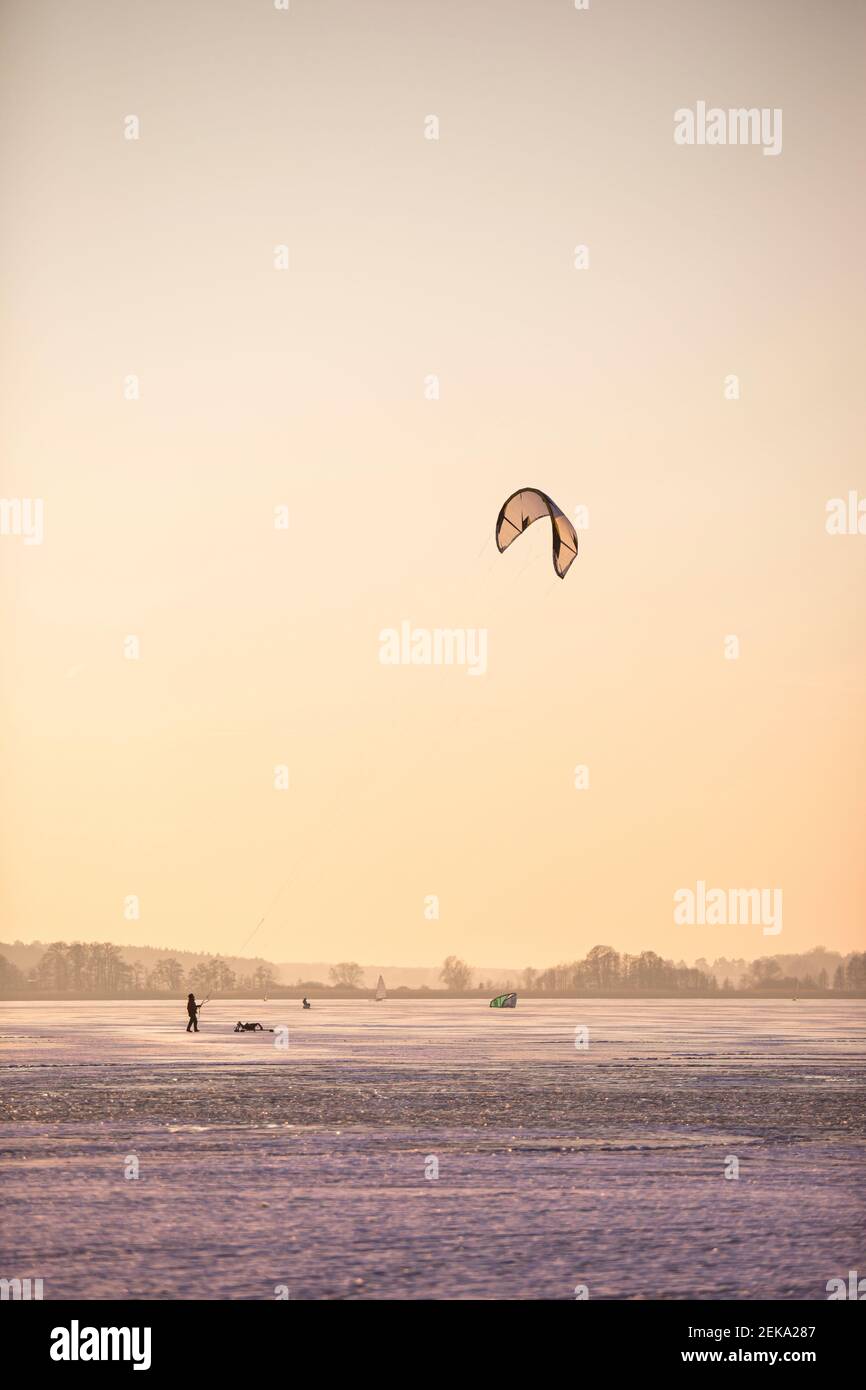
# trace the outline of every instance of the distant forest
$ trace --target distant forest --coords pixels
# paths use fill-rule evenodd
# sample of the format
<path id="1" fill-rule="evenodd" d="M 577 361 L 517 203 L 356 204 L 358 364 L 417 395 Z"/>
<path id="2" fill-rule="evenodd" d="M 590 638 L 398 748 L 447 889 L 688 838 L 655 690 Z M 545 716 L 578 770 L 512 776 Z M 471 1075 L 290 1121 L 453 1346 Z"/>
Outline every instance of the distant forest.
<path id="1" fill-rule="evenodd" d="M 584 959 L 539 972 L 529 969 L 521 972 L 517 984 L 527 992 L 542 994 L 622 994 L 652 992 L 677 994 L 790 993 L 866 993 L 866 953 L 852 955 L 839 961 L 831 974 L 824 966 L 815 973 L 790 974 L 783 968 L 790 958 L 763 957 L 750 963 L 737 979 L 726 976 L 718 980 L 718 965 L 712 970 L 703 962 L 692 968 L 666 961 L 650 950 L 637 955 L 621 954 L 606 946 L 595 946 Z"/>
<path id="2" fill-rule="evenodd" d="M 5 997 L 48 995 L 66 995 L 71 997 L 176 996 L 187 993 L 238 993 L 260 996 L 268 993 L 274 986 L 274 971 L 267 963 L 249 962 L 255 968 L 248 974 L 237 973 L 220 957 L 204 958 L 188 970 L 171 955 L 158 958 L 150 970 L 137 960 L 125 961 L 121 948 L 109 943 L 54 942 L 47 947 L 35 965 L 24 971 L 0 953 L 0 993 Z"/>
<path id="3" fill-rule="evenodd" d="M 438 975 L 439 988 L 389 986 L 389 993 L 406 996 L 473 995 L 512 990 L 535 996 L 602 996 L 641 995 L 720 997 L 748 994 L 866 995 L 866 952 L 842 957 L 819 947 L 804 957 L 763 957 L 719 979 L 719 961 L 712 968 L 704 961 L 693 967 L 667 960 L 650 951 L 631 956 L 598 944 L 584 958 L 539 971 L 531 967 L 495 978 L 477 979 L 477 971 L 455 956 L 448 956 Z M 249 970 L 236 969 L 221 956 L 198 957 L 188 969 L 171 954 L 152 953 L 155 959 L 149 967 L 139 959 L 125 960 L 122 949 L 109 943 L 55 942 L 47 946 L 35 962 L 24 970 L 0 952 L 0 998 L 63 997 L 77 998 L 176 997 L 186 994 L 249 997 L 289 997 L 312 991 L 350 998 L 367 994 L 363 967 L 356 962 L 342 962 L 329 968 L 328 981 L 298 979 L 293 986 L 277 980 L 274 967 L 263 961 L 248 961 Z M 790 964 L 823 959 L 837 962 L 832 971 L 825 967 L 793 973 Z"/>

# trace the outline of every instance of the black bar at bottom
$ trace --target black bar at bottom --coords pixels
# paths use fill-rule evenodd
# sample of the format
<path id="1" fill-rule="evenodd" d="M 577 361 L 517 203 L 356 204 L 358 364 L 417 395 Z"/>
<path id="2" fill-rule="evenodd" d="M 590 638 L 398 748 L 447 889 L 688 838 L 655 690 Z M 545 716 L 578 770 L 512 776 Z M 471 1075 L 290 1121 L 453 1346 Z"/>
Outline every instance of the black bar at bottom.
<path id="1" fill-rule="evenodd" d="M 676 1370 L 700 1374 L 705 1368 L 761 1367 L 770 1372 L 809 1369 L 826 1377 L 858 1362 L 863 1330 L 858 1312 L 834 1302 L 554 1302 L 379 1302 L 368 1300 L 310 1303 L 274 1300 L 269 1306 L 259 1302 L 5 1302 L 2 1308 L 7 1358 L 13 1351 L 23 1373 L 94 1376 L 107 1367 L 113 1374 L 218 1376 L 221 1384 L 231 1375 L 260 1382 L 262 1375 L 297 1372 L 299 1357 L 329 1377 L 350 1372 L 346 1358 L 364 1356 L 365 1335 L 374 1330 L 392 1340 L 391 1374 L 417 1364 L 417 1349 L 427 1345 L 423 1369 L 432 1377 L 459 1362 L 462 1373 L 476 1365 L 489 1373 L 491 1356 L 518 1352 L 539 1374 L 550 1356 L 545 1378 L 559 1365 L 590 1354 L 596 1373 L 649 1372 L 662 1376 Z M 340 1342 L 337 1366 L 331 1337 L 337 1329 L 351 1331 L 351 1342 Z M 430 1343 L 405 1341 L 413 1329 Z M 448 1352 L 450 1320 L 458 1338 Z M 528 1326 L 522 1325 L 526 1308 L 533 1308 Z"/>

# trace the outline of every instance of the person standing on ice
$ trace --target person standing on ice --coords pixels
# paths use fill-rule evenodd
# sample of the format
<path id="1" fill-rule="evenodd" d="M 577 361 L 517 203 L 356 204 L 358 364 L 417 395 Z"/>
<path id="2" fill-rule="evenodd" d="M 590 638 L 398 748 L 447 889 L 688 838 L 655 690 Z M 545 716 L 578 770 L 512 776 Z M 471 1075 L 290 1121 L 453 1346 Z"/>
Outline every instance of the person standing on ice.
<path id="1" fill-rule="evenodd" d="M 197 1014 L 202 1005 L 196 1003 L 194 994 L 190 993 L 188 997 L 187 1010 L 189 1016 L 189 1020 L 186 1031 L 188 1032 L 191 1030 L 197 1033 L 198 1029 Z"/>

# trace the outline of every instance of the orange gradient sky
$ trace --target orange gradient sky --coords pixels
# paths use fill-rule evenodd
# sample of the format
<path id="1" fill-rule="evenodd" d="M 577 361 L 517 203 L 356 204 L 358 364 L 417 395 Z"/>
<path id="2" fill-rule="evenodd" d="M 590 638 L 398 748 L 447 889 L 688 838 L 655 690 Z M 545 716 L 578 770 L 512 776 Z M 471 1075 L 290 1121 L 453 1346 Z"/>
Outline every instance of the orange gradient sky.
<path id="1" fill-rule="evenodd" d="M 277 903 L 248 949 L 275 960 L 352 959 L 428 964 L 454 951 L 475 964 L 549 965 L 599 943 L 687 958 L 864 946 L 866 779 L 866 536 L 827 535 L 826 501 L 866 487 L 863 459 L 863 6 L 785 3 L 537 3 L 293 0 L 287 14 L 266 3 L 7 3 L 0 136 L 8 206 L 3 228 L 2 497 L 44 499 L 44 544 L 2 535 L 2 937 L 103 939 L 236 953 L 279 890 Z M 564 582 L 555 578 L 542 522 L 498 556 L 491 537 L 500 502 L 522 484 L 545 488 L 566 512 L 589 508 L 579 556 Z M 675 145 L 673 111 L 697 103 L 783 109 L 783 152 Z M 488 629 L 488 671 L 381 665 L 378 634 L 406 618 L 416 626 Z M 765 938 L 759 926 L 675 926 L 672 894 L 701 880 L 721 888 L 781 888 L 784 931 Z M 274 765 L 289 766 L 289 790 L 274 790 Z M 589 269 L 573 269 L 575 245 L 589 246 Z M 135 373 L 142 398 L 124 400 L 124 378 Z M 740 637 L 740 659 L 725 660 L 725 635 Z M 127 115 L 140 117 L 140 139 L 123 138 Z M 140 660 L 124 659 L 127 635 L 140 638 Z M 273 269 L 278 244 L 289 246 L 289 270 Z M 440 118 L 439 141 L 424 139 L 428 114 Z M 589 789 L 574 788 L 575 765 L 589 767 Z M 278 504 L 289 506 L 288 531 L 273 527 Z M 439 920 L 423 915 L 428 894 L 439 895 Z M 427 375 L 439 376 L 440 399 L 425 399 Z M 134 893 L 141 920 L 123 917 Z M 724 398 L 733 372 L 741 399 Z"/>

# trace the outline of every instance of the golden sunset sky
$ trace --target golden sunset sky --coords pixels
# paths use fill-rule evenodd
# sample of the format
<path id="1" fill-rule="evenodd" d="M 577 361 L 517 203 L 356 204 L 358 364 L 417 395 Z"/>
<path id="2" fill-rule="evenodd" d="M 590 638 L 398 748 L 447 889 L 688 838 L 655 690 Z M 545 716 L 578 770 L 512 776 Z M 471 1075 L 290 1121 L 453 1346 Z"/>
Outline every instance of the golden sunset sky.
<path id="1" fill-rule="evenodd" d="M 282 888 L 250 950 L 274 959 L 435 963 L 453 951 L 475 964 L 549 965 L 600 943 L 684 958 L 863 946 L 866 911 L 866 535 L 828 535 L 827 500 L 866 492 L 864 456 L 864 5 L 783 0 L 755 3 L 519 0 L 293 0 L 285 13 L 268 1 L 14 0 L 3 7 L 2 497 L 44 499 L 44 543 L 0 536 L 2 938 L 98 939 L 235 953 Z M 589 510 L 578 559 L 563 582 L 552 571 L 549 527 L 540 521 L 500 557 L 491 538 L 500 503 L 522 485 L 543 487 L 567 513 Z M 676 146 L 673 112 L 698 103 L 783 110 L 783 148 Z M 380 632 L 407 619 L 416 627 L 487 629 L 488 670 L 380 664 Z M 785 927 L 674 925 L 673 893 L 700 880 L 724 888 L 781 888 Z M 140 400 L 123 398 L 127 376 L 139 377 Z M 140 898 L 140 921 L 123 916 L 128 896 Z M 274 766 L 285 764 L 289 789 L 274 789 Z M 436 894 L 439 920 L 424 918 L 425 896 Z M 589 268 L 574 269 L 575 246 L 588 247 Z"/>

